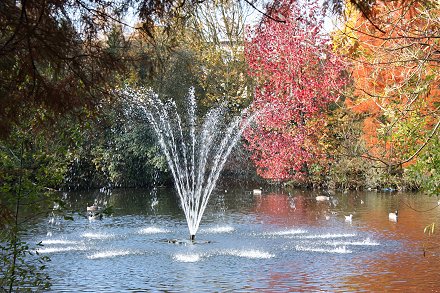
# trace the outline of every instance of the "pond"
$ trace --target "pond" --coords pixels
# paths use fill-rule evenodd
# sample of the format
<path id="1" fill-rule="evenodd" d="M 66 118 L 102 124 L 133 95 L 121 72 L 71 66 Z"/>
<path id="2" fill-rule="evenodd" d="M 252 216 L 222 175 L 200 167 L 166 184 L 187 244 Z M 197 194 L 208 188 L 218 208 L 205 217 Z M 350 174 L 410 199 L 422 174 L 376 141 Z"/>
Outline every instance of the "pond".
<path id="1" fill-rule="evenodd" d="M 187 240 L 189 236 L 188 227 L 172 189 L 98 191 L 66 194 L 67 199 L 73 209 L 84 211 L 95 199 L 113 206 L 113 215 L 99 220 L 90 220 L 78 214 L 73 221 L 55 217 L 43 218 L 30 232 L 29 240 L 33 242 L 42 241 L 44 245 L 39 252 L 52 258 L 47 268 L 52 280 L 54 292 L 180 292 L 299 292 L 322 291 L 327 292 L 414 291 L 423 292 L 440 290 L 439 232 L 429 237 L 423 233 L 424 227 L 437 219 L 440 213 L 436 198 L 418 194 L 375 192 L 337 193 L 327 201 L 316 201 L 317 192 L 294 190 L 279 192 L 263 191 L 262 195 L 254 195 L 252 189 L 238 188 L 227 190 L 218 188 L 214 191 L 204 215 L 194 244 Z M 398 209 L 398 222 L 389 221 L 388 213 Z M 352 221 L 345 221 L 348 214 L 353 214 Z M 179 244 L 173 243 L 174 238 L 179 240 Z"/>

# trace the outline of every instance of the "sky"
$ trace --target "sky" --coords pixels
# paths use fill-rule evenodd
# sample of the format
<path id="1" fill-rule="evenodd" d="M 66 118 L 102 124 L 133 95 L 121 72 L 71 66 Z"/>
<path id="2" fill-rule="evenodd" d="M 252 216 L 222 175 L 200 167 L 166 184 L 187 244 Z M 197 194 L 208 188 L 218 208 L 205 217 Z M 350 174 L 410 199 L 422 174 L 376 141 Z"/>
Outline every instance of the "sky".
<path id="1" fill-rule="evenodd" d="M 243 4 L 245 10 L 246 20 L 246 24 L 252 25 L 256 25 L 259 21 L 263 15 L 260 11 L 265 11 L 265 5 L 271 1 L 264 0 L 259 0 L 254 4 L 257 9 L 255 9 L 249 4 L 242 0 L 240 0 Z M 122 20 L 130 26 L 124 28 L 125 33 L 130 33 L 138 22 L 138 18 L 136 14 L 136 9 L 133 7 L 131 7 L 128 12 L 124 20 Z M 324 29 L 328 34 L 336 28 L 336 16 L 324 16 Z"/>

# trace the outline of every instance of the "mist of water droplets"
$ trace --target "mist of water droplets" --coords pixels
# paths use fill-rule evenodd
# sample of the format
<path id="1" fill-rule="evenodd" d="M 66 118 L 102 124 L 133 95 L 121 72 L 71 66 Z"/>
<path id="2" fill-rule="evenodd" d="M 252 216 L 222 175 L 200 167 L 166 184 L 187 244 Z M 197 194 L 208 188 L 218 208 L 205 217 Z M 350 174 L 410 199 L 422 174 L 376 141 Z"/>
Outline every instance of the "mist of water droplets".
<path id="1" fill-rule="evenodd" d="M 241 135 L 254 116 L 247 114 L 247 110 L 233 117 L 229 117 L 226 106 L 224 105 L 209 110 L 202 120 L 197 118 L 197 106 L 194 88 L 190 88 L 186 101 L 186 111 L 180 111 L 174 100 L 162 101 L 157 94 L 150 90 L 143 88 L 126 88 L 120 92 L 137 106 L 148 121 L 154 131 L 173 177 L 189 229 L 190 235 L 195 235 L 197 231 L 209 199 L 219 177 L 222 169 L 235 144 L 239 141 Z"/>

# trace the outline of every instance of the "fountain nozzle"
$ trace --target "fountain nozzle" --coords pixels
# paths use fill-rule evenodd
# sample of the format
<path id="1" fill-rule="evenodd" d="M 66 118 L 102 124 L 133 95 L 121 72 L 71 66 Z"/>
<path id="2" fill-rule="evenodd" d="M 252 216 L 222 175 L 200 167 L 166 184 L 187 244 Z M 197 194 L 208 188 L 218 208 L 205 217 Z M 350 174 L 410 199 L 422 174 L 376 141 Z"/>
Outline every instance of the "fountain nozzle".
<path id="1" fill-rule="evenodd" d="M 190 235 L 190 239 L 191 241 L 195 241 L 195 235 Z"/>

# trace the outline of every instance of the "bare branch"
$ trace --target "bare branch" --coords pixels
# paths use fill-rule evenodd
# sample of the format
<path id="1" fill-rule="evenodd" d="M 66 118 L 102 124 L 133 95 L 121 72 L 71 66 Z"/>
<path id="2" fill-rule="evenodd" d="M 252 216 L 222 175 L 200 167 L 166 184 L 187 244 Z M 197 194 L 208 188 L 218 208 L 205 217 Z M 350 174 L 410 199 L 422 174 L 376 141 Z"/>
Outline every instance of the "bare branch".
<path id="1" fill-rule="evenodd" d="M 269 14 L 264 12 L 259 9 L 249 0 L 244 0 L 245 2 L 251 6 L 251 7 L 264 16 L 272 20 L 277 22 L 284 23 L 287 21 L 276 18 L 273 17 Z"/>

